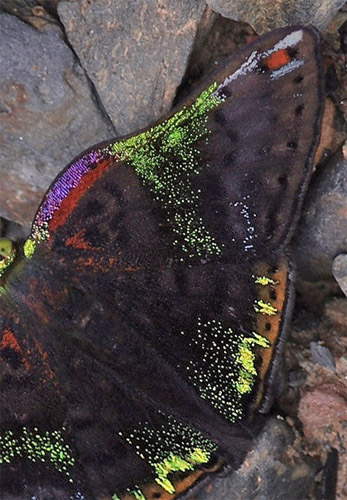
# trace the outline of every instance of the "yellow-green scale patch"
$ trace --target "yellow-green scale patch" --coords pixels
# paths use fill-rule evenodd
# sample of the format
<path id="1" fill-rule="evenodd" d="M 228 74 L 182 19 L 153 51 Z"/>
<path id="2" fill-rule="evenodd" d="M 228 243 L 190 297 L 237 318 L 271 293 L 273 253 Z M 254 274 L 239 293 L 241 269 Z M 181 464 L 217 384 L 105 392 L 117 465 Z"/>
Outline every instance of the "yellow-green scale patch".
<path id="1" fill-rule="evenodd" d="M 198 431 L 191 428 L 181 423 L 171 416 L 165 417 L 161 412 L 160 414 L 166 421 L 163 425 L 157 428 L 152 427 L 149 422 L 145 422 L 126 436 L 120 435 L 124 437 L 128 443 L 132 445 L 140 457 L 145 460 L 153 467 L 154 477 L 155 481 L 169 493 L 172 494 L 176 491 L 170 479 L 170 474 L 177 472 L 184 472 L 188 470 L 192 470 L 196 467 L 209 461 L 212 453 L 217 449 L 216 445 Z M 137 498 L 143 498 L 135 496 L 135 490 L 130 493 Z M 140 490 L 136 490 L 138 494 Z"/>
<path id="2" fill-rule="evenodd" d="M 264 337 L 254 332 L 253 333 L 254 337 L 243 338 L 239 346 L 239 349 L 237 357 L 237 363 L 239 364 L 240 368 L 239 376 L 236 385 L 237 391 L 242 395 L 251 392 L 257 373 L 254 362 L 255 362 L 255 355 L 252 349 L 255 346 L 259 346 L 265 348 L 269 348 L 269 341 Z"/>
<path id="3" fill-rule="evenodd" d="M 168 221 L 171 225 L 176 238 L 174 244 L 190 257 L 212 255 L 217 255 L 221 253 L 221 248 L 207 229 L 198 213 L 199 203 L 199 192 L 193 188 L 192 179 L 208 166 L 202 162 L 201 154 L 196 146 L 197 141 L 204 139 L 208 141 L 209 131 L 207 127 L 208 112 L 217 107 L 223 100 L 214 94 L 218 84 L 214 83 L 198 97 L 190 107 L 184 107 L 169 119 L 143 133 L 107 147 L 103 152 L 116 156 L 121 160 L 126 160 L 132 165 L 144 184 L 148 186 L 155 200 L 161 204 L 168 214 Z"/>
<path id="4" fill-rule="evenodd" d="M 11 265 L 15 258 L 16 254 L 16 250 L 11 240 L 10 240 L 6 238 L 0 238 L 0 277 L 4 274 L 7 268 Z"/>
<path id="5" fill-rule="evenodd" d="M 37 428 L 30 430 L 24 426 L 21 435 L 17 436 L 10 430 L 0 434 L 0 464 L 6 463 L 9 464 L 17 458 L 26 458 L 33 462 L 50 462 L 58 471 L 67 475 L 71 483 L 72 481 L 70 470 L 75 462 L 69 447 L 65 442 L 63 434 L 65 429 L 52 431 L 39 432 Z"/>
<path id="6" fill-rule="evenodd" d="M 24 244 L 23 249 L 24 256 L 28 259 L 32 257 L 35 251 L 37 244 L 44 241 L 48 240 L 49 236 L 48 227 L 48 222 L 42 222 L 39 227 L 35 222 L 32 229 L 31 236 L 26 240 Z"/>
<path id="7" fill-rule="evenodd" d="M 270 316 L 276 315 L 278 311 L 271 303 L 266 303 L 262 300 L 257 300 L 254 306 L 254 310 L 258 313 L 264 314 Z"/>
<path id="8" fill-rule="evenodd" d="M 135 499 L 136 500 L 147 500 L 146 498 L 140 489 L 138 489 L 130 491 L 130 493 Z"/>
<path id="9" fill-rule="evenodd" d="M 275 281 L 272 279 L 268 277 L 264 276 L 258 276 L 257 278 L 256 276 L 255 283 L 258 284 L 259 284 L 263 286 L 266 286 L 270 284 L 275 284 Z"/>

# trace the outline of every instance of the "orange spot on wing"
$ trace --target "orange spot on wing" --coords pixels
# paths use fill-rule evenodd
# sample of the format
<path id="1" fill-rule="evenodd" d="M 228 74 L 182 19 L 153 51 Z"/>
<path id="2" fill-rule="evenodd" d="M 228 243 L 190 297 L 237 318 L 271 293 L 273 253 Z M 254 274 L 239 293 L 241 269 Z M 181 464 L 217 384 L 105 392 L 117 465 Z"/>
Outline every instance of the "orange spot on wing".
<path id="1" fill-rule="evenodd" d="M 290 55 L 289 55 L 287 50 L 283 49 L 277 51 L 272 54 L 267 58 L 264 61 L 265 66 L 270 70 L 277 70 L 289 63 L 291 59 Z"/>
<path id="2" fill-rule="evenodd" d="M 8 347 L 15 351 L 19 353 L 21 353 L 21 349 L 17 340 L 14 334 L 11 330 L 7 328 L 3 331 L 3 335 L 1 345 L 1 349 Z"/>
<path id="3" fill-rule="evenodd" d="M 74 235 L 66 239 L 66 246 L 70 246 L 76 249 L 88 250 L 92 250 L 93 248 L 89 243 L 84 240 L 84 238 L 85 230 L 83 229 Z"/>
<path id="4" fill-rule="evenodd" d="M 96 168 L 89 170 L 82 178 L 78 185 L 73 189 L 69 193 L 61 203 L 60 207 L 53 216 L 49 224 L 49 231 L 55 232 L 67 219 L 71 213 L 76 207 L 81 198 L 92 185 L 96 182 L 98 178 L 102 176 L 105 171 L 107 171 L 114 162 L 114 158 L 108 158 L 108 159 L 101 161 Z"/>

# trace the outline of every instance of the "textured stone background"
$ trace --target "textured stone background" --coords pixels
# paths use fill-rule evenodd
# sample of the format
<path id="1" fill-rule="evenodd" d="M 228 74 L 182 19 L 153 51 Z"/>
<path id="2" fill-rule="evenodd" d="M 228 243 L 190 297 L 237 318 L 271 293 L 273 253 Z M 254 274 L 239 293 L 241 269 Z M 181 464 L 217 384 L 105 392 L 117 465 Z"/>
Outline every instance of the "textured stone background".
<path id="1" fill-rule="evenodd" d="M 324 125 L 322 159 L 311 184 L 293 248 L 298 270 L 297 302 L 291 334 L 286 353 L 286 369 L 279 383 L 279 397 L 272 412 L 286 417 L 270 419 L 254 450 L 239 471 L 208 483 L 195 499 L 332 499 L 338 451 L 340 455 L 337 495 L 339 499 L 347 498 L 346 486 L 343 481 L 347 475 L 346 448 L 346 327 L 347 263 L 346 231 L 347 227 L 347 147 L 342 147 L 345 138 L 347 109 L 346 91 L 347 9 L 338 10 L 344 2 L 339 0 L 283 0 L 275 3 L 267 0 L 122 0 L 1 0 L 0 8 L 0 231 L 17 239 L 25 238 L 36 209 L 46 189 L 66 163 L 92 144 L 144 127 L 167 111 L 186 94 L 225 56 L 244 44 L 253 36 L 286 24 L 312 23 L 323 30 L 327 93 L 330 118 Z"/>

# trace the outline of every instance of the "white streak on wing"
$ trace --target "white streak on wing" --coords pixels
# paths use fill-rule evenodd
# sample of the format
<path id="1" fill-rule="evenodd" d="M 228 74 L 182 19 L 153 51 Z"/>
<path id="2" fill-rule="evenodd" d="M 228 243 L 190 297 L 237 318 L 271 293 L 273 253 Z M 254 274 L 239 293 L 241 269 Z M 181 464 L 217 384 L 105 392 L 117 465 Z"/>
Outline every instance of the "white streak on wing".
<path id="1" fill-rule="evenodd" d="M 279 69 L 271 73 L 270 78 L 272 80 L 276 80 L 291 72 L 304 64 L 304 60 L 293 60 L 287 64 Z"/>
<path id="2" fill-rule="evenodd" d="M 291 33 L 278 42 L 273 48 L 263 53 L 263 57 L 266 57 L 279 50 L 286 49 L 289 47 L 293 47 L 299 43 L 302 40 L 303 36 L 303 32 L 302 30 L 298 30 Z"/>
<path id="3" fill-rule="evenodd" d="M 215 91 L 214 94 L 219 95 L 223 88 L 225 88 L 232 81 L 236 79 L 240 76 L 242 76 L 256 68 L 258 63 L 258 53 L 257 51 L 253 51 L 250 55 L 245 63 L 240 66 L 240 68 L 226 78 L 219 86 Z"/>

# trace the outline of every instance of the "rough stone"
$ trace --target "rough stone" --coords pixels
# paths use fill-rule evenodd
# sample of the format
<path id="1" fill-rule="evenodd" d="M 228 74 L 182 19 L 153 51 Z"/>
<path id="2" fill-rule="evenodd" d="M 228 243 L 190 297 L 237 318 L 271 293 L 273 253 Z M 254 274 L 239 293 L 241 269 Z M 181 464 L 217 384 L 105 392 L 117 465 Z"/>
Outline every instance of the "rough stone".
<path id="1" fill-rule="evenodd" d="M 272 0 L 251 0 L 246 2 L 243 0 L 206 0 L 208 5 L 215 11 L 226 17 L 237 20 L 249 23 L 255 29 L 258 34 L 262 34 L 273 29 L 288 25 L 303 24 L 312 24 L 321 30 L 326 28 L 337 12 L 344 4 L 346 0 L 280 0 L 275 2 Z"/>
<path id="2" fill-rule="evenodd" d="M 58 172 L 74 157 L 90 145 L 114 135 L 113 127 L 98 109 L 94 100 L 89 82 L 70 48 L 64 43 L 60 31 L 55 27 L 48 25 L 46 30 L 39 32 L 13 16 L 0 13 L 0 168 L 1 184 L 0 215 L 10 220 L 29 226 L 42 196 Z"/>
<path id="3" fill-rule="evenodd" d="M 301 279 L 310 281 L 327 280 L 333 281 L 332 272 L 332 264 L 336 255 L 347 252 L 346 230 L 347 204 L 347 157 L 338 152 L 327 164 L 316 172 L 304 204 L 303 212 L 295 239 L 295 259 Z"/>
<path id="4" fill-rule="evenodd" d="M 58 0 L 1 0 L 0 5 L 0 11 L 14 15 L 28 23 L 39 30 L 44 29 L 47 23 L 53 24 L 57 24 L 56 7 Z"/>
<path id="5" fill-rule="evenodd" d="M 59 2 L 58 12 L 68 38 L 94 85 L 106 111 L 120 134 L 126 134 L 144 127 L 167 112 L 171 107 L 176 90 L 184 74 L 198 25 L 206 4 L 203 0 L 178 0 L 174 2 L 164 2 L 160 0 L 125 0 L 119 3 L 112 0 L 100 0 L 96 2 L 74 0 Z"/>
<path id="6" fill-rule="evenodd" d="M 346 296 L 347 298 L 347 254 L 340 254 L 334 259 L 333 264 L 333 274 L 341 289 Z"/>
<path id="7" fill-rule="evenodd" d="M 176 95 L 175 102 L 177 104 L 195 88 L 200 85 L 204 77 L 213 71 L 228 57 L 239 49 L 244 46 L 256 37 L 254 30 L 249 25 L 226 18 L 214 12 L 209 8 L 207 8 L 200 22 L 190 57 L 186 73 Z"/>
<path id="8" fill-rule="evenodd" d="M 332 354 L 329 349 L 314 341 L 310 341 L 310 348 L 312 356 L 313 361 L 321 366 L 328 368 L 334 371 L 336 370 L 334 358 Z"/>
<path id="9" fill-rule="evenodd" d="M 259 437 L 253 450 L 249 453 L 240 469 L 225 475 L 224 477 L 217 477 L 194 496 L 195 500 L 250 500 L 282 500 L 307 498 L 306 494 L 317 471 L 317 466 L 300 456 L 296 458 L 295 462 L 290 460 L 290 450 L 294 441 L 294 434 L 284 421 L 274 418 L 270 418 L 267 424 Z"/>
<path id="10" fill-rule="evenodd" d="M 344 328 L 347 334 L 347 300 L 343 298 L 336 298 L 326 303 L 325 308 L 325 314 L 336 327 L 340 327 Z"/>

